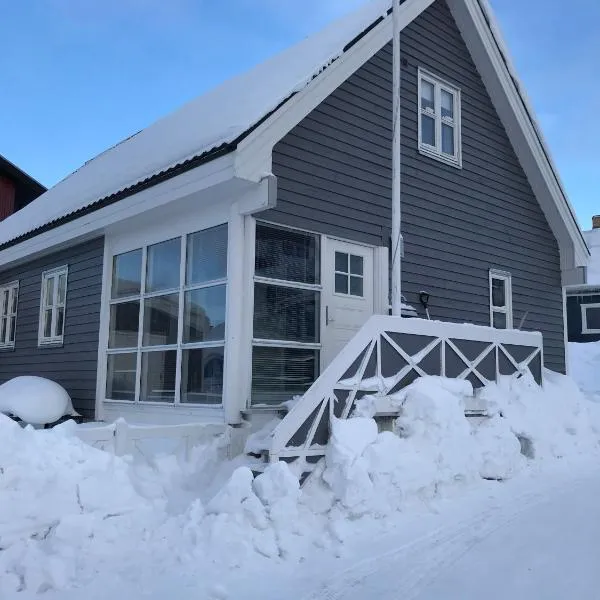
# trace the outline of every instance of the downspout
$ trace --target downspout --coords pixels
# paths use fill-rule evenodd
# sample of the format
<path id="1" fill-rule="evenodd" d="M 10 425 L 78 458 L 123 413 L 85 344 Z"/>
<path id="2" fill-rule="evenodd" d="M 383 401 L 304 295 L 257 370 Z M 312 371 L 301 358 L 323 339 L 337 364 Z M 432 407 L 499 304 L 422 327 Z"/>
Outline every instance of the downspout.
<path id="1" fill-rule="evenodd" d="M 400 116 L 401 67 L 400 54 L 400 0 L 394 0 L 392 13 L 393 25 L 393 115 L 392 174 L 392 291 L 392 315 L 401 317 L 402 300 L 401 287 L 401 261 L 403 253 L 403 241 L 401 231 L 401 139 Z"/>

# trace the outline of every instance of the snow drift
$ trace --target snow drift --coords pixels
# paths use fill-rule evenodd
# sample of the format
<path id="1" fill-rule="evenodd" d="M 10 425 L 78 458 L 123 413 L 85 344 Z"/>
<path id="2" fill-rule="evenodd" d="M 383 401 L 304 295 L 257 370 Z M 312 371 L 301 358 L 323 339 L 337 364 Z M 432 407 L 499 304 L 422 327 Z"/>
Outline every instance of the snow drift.
<path id="1" fill-rule="evenodd" d="M 430 503 L 465 486 L 481 485 L 483 479 L 505 479 L 530 466 L 597 453 L 600 427 L 600 405 L 588 401 L 570 379 L 547 372 L 544 391 L 529 378 L 507 379 L 480 392 L 491 412 L 488 419 L 467 419 L 464 415 L 465 400 L 472 392 L 471 385 L 433 377 L 417 380 L 395 399 L 402 410 L 393 431 L 379 433 L 375 421 L 366 416 L 334 421 L 327 455 L 302 490 L 287 463 L 275 463 L 255 479 L 241 457 L 226 464 L 215 459 L 220 441 L 195 449 L 192 460 L 184 464 L 171 455 L 157 458 L 149 465 L 115 457 L 87 446 L 73 436 L 72 423 L 50 430 L 23 429 L 0 414 L 0 596 L 22 590 L 36 592 L 73 587 L 83 588 L 100 575 L 148 581 L 157 573 L 188 572 L 210 585 L 216 568 L 254 568 L 263 561 L 300 561 L 311 555 L 317 547 L 341 551 L 345 539 L 362 523 L 414 509 L 424 510 Z"/>
<path id="2" fill-rule="evenodd" d="M 77 415 L 73 407 L 70 397 L 64 388 L 54 381 L 36 376 L 22 376 L 11 379 L 0 386 L 0 413 L 11 414 L 16 416 L 24 422 L 33 425 L 43 425 L 53 423 L 66 415 Z"/>

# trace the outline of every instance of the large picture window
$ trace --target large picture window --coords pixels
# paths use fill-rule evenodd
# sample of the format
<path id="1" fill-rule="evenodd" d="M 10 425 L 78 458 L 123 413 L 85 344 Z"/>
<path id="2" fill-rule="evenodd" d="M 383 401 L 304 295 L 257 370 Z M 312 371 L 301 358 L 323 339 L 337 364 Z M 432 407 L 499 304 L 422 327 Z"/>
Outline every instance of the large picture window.
<path id="1" fill-rule="evenodd" d="M 222 400 L 227 270 L 227 224 L 114 256 L 113 263 L 107 365 L 106 398 L 112 400 L 184 404 L 220 404 Z"/>
<path id="2" fill-rule="evenodd" d="M 285 228 L 259 223 L 256 227 L 252 372 L 252 404 L 275 404 L 289 400 L 296 395 L 303 394 L 318 376 L 320 357 L 320 308 L 321 298 L 320 243 L 319 236 Z"/>

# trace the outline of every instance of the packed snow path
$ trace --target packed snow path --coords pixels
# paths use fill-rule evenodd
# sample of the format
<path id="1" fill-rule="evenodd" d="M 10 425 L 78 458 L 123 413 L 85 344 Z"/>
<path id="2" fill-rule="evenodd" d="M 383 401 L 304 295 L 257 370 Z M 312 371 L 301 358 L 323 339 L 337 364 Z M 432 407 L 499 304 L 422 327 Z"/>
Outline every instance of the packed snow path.
<path id="1" fill-rule="evenodd" d="M 366 598 L 414 600 L 438 600 L 442 598 L 504 600 L 515 598 L 527 598 L 597 600 L 600 584 L 600 573 L 598 569 L 598 552 L 600 548 L 600 507 L 597 500 L 600 491 L 600 470 L 589 477 L 571 480 L 567 478 L 552 488 L 526 492 L 509 499 L 495 500 L 483 511 L 479 502 L 468 502 L 469 509 L 482 511 L 465 519 L 453 521 L 465 510 L 451 511 L 442 518 L 446 524 L 408 541 L 399 536 L 399 546 L 381 553 L 377 553 L 338 572 L 319 588 L 304 596 L 304 600 L 362 600 Z M 369 549 L 374 550 L 378 544 L 368 545 Z"/>

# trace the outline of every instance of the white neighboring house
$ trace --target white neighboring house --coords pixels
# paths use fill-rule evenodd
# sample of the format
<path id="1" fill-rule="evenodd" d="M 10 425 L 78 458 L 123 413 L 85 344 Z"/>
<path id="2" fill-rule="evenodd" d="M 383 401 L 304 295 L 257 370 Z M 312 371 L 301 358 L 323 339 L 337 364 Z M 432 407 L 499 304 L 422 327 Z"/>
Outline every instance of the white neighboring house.
<path id="1" fill-rule="evenodd" d="M 24 209 L 0 223 L 0 295 L 9 294 L 0 319 L 15 318 L 16 336 L 5 342 L 0 358 L 0 381 L 25 372 L 53 378 L 68 390 L 78 411 L 89 417 L 165 423 L 200 421 L 239 425 L 249 413 L 281 411 L 284 402 L 305 392 L 319 379 L 312 411 L 278 437 L 282 448 L 302 423 L 308 423 L 301 441 L 314 439 L 326 409 L 344 414 L 387 373 L 397 377 L 389 392 L 426 373 L 463 377 L 479 387 L 502 373 L 515 373 L 528 365 L 540 381 L 543 365 L 564 372 L 566 327 L 563 306 L 563 286 L 577 281 L 590 256 L 548 151 L 513 68 L 486 0 L 405 0 L 400 7 L 401 41 L 402 228 L 405 242 L 401 286 L 407 302 L 424 315 L 421 291 L 427 292 L 431 317 L 446 324 L 410 319 L 388 321 L 391 214 L 392 99 L 391 0 L 376 0 L 243 75 L 231 80 L 94 158 Z M 365 347 L 351 341 L 366 322 L 374 318 L 373 336 L 361 334 Z M 513 326 L 539 333 L 512 331 Z"/>
<path id="2" fill-rule="evenodd" d="M 600 215 L 592 217 L 592 230 L 584 231 L 583 234 L 591 253 L 591 260 L 585 272 L 585 283 L 567 287 L 566 296 L 569 341 L 582 343 L 600 341 Z"/>

